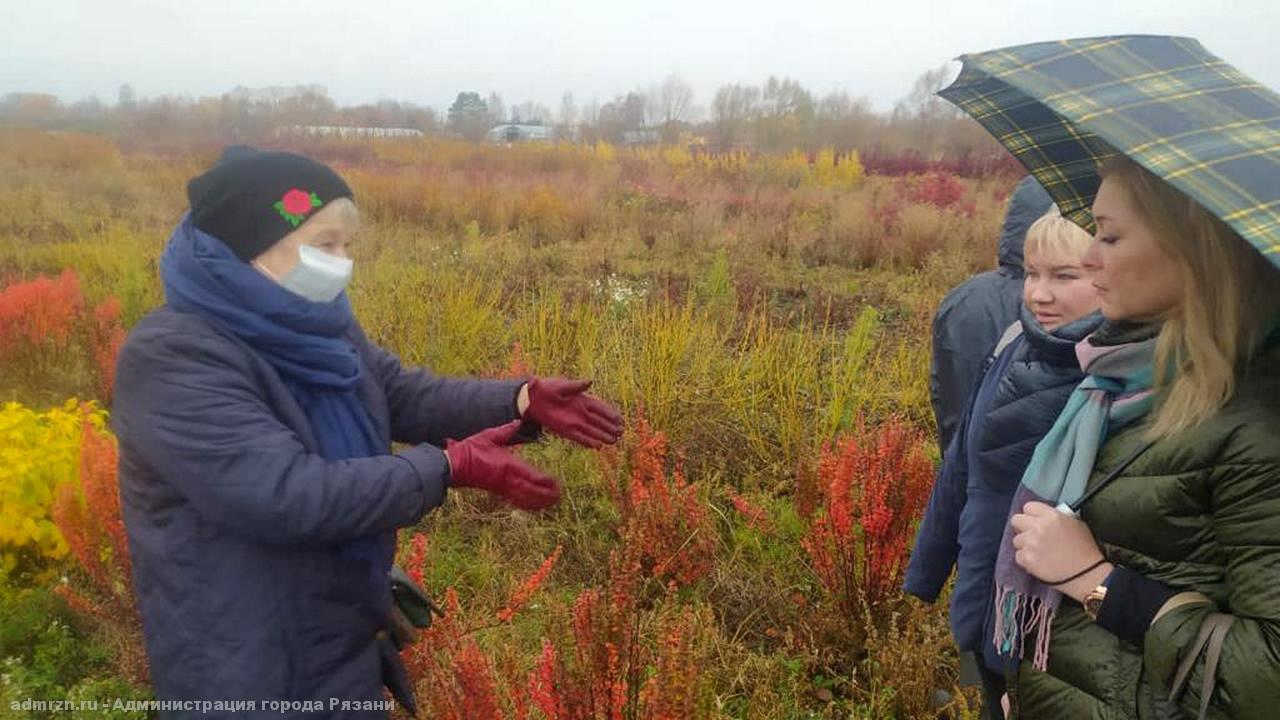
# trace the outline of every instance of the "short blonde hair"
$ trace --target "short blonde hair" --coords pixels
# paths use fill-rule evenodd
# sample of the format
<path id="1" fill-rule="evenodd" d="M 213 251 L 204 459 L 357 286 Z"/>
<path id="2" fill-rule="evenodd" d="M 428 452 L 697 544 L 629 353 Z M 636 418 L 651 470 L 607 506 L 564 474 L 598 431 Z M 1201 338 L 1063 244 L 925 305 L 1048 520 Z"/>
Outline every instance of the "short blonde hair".
<path id="1" fill-rule="evenodd" d="M 1280 314 L 1280 273 L 1246 240 L 1198 203 L 1131 160 L 1120 155 L 1104 163 L 1098 171 L 1103 178 L 1119 181 L 1134 211 L 1147 223 L 1163 251 L 1177 263 L 1184 279 L 1181 301 L 1166 317 L 1157 341 L 1154 366 L 1171 372 L 1155 372 L 1157 407 L 1150 421 L 1149 437 L 1161 438 L 1186 430 L 1210 418 L 1235 395 L 1237 379 L 1249 371 L 1250 361 Z"/>
<path id="2" fill-rule="evenodd" d="M 1079 261 L 1087 251 L 1092 240 L 1091 236 L 1082 228 L 1061 215 L 1057 207 L 1053 206 L 1049 211 L 1035 221 L 1027 231 L 1024 244 L 1024 256 L 1033 253 L 1047 255 L 1061 255 Z"/>

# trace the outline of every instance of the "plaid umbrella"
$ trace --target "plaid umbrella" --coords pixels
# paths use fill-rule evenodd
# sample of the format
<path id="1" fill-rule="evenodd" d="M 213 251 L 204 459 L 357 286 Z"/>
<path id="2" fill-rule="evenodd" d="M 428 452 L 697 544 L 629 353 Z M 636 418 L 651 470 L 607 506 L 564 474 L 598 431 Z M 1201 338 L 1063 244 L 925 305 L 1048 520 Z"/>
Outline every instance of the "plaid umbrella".
<path id="1" fill-rule="evenodd" d="M 1120 152 L 1192 197 L 1240 233 L 1278 268 L 1280 264 L 1280 96 L 1204 49 L 1198 41 L 1187 38 L 1151 36 L 1118 36 L 1039 43 L 962 56 L 963 68 L 955 82 L 938 93 L 976 119 L 1032 172 L 1050 193 L 1065 216 L 1093 232 L 1090 208 L 1099 185 L 1098 162 Z"/>

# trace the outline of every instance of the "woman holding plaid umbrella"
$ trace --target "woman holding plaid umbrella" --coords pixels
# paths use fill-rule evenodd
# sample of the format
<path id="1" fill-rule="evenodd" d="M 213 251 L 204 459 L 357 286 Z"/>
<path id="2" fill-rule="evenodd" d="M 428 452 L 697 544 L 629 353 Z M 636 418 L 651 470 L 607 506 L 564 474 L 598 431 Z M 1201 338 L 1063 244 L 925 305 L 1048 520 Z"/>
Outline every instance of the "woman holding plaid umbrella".
<path id="1" fill-rule="evenodd" d="M 1019 488 L 996 568 L 996 649 L 1010 659 L 1010 704 L 1014 716 L 1030 718 L 1275 718 L 1280 707 L 1280 270 L 1280 98 L 1185 38 L 1124 37 L 1045 43 L 964 57 L 965 70 L 943 94 L 974 116 L 1026 164 L 1069 216 L 1097 231 L 1084 262 L 1094 273 L 1107 323 L 1077 347 L 1087 377 L 1036 450 Z"/>

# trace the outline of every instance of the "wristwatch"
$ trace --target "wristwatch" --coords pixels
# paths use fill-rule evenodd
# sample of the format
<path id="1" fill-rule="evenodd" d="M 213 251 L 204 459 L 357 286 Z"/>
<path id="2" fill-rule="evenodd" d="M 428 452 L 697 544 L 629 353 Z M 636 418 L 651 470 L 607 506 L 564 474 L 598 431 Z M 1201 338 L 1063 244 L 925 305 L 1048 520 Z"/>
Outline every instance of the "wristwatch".
<path id="1" fill-rule="evenodd" d="M 1103 602 L 1104 602 L 1107 594 L 1107 587 L 1104 580 L 1104 583 L 1096 587 L 1087 594 L 1082 602 L 1082 606 L 1085 613 L 1090 619 L 1096 622 Z"/>
<path id="2" fill-rule="evenodd" d="M 1108 586 L 1115 573 L 1114 569 L 1102 580 L 1100 584 L 1088 593 L 1082 602 L 1083 610 L 1088 617 L 1095 622 L 1097 621 L 1102 605 L 1107 596 Z"/>

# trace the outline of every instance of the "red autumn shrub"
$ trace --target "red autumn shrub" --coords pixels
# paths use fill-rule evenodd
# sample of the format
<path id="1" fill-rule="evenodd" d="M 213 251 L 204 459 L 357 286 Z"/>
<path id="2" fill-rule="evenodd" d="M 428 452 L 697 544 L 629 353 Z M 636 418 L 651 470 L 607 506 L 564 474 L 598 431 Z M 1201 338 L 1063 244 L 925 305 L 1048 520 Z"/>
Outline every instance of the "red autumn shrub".
<path id="1" fill-rule="evenodd" d="M 609 487 L 622 519 L 621 535 L 624 546 L 636 548 L 642 568 L 660 580 L 677 587 L 692 584 L 710 572 L 717 539 L 706 506 L 700 497 L 697 488 L 686 480 L 680 459 L 676 459 L 670 472 L 666 469 L 669 451 L 665 434 L 653 430 L 642 416 L 630 425 L 625 462 L 620 462 L 616 452 L 606 455 L 606 470 L 613 480 Z"/>
<path id="2" fill-rule="evenodd" d="M 431 627 L 423 631 L 417 642 L 402 651 L 401 656 L 420 707 L 428 717 L 444 720 L 505 720 L 508 716 L 504 709 L 503 697 L 506 686 L 500 682 L 491 659 L 479 646 L 463 625 L 464 612 L 455 590 L 448 588 L 443 603 L 444 617 L 433 620 Z"/>
<path id="3" fill-rule="evenodd" d="M 524 581 L 512 596 L 505 607 L 496 614 L 497 619 L 503 622 L 509 622 L 515 615 L 541 587 L 564 549 L 558 544 L 552 554 L 547 557 L 537 570 Z"/>
<path id="4" fill-rule="evenodd" d="M 105 401 L 109 401 L 113 391 L 117 358 L 126 337 L 126 333 L 121 320 L 122 306 L 119 300 L 113 297 L 105 301 L 93 310 L 90 328 L 91 340 L 90 350 L 98 373 L 99 396 Z"/>
<path id="5" fill-rule="evenodd" d="M 428 717 L 450 720 L 521 720 L 528 715 L 528 702 L 519 671 L 502 666 L 473 639 L 477 630 L 495 625 L 484 617 L 477 626 L 470 625 L 456 592 L 449 587 L 444 600 L 445 617 L 436 619 L 421 635 L 417 642 L 400 653 L 420 705 L 429 712 Z M 509 622 L 542 586 L 562 552 L 562 548 L 558 546 L 518 588 L 503 608 L 496 613 L 496 622 Z M 422 584 L 428 539 L 421 533 L 414 533 L 408 551 L 400 562 L 411 579 Z"/>
<path id="6" fill-rule="evenodd" d="M 874 429 L 861 428 L 822 450 L 815 475 L 821 498 L 802 543 L 821 585 L 852 622 L 860 618 L 862 602 L 874 608 L 898 591 L 915 525 L 926 504 L 933 477 L 933 464 L 924 452 L 925 437 L 902 421 L 893 421 Z"/>
<path id="7" fill-rule="evenodd" d="M 426 535 L 420 532 L 415 532 L 411 538 L 409 551 L 400 564 L 410 578 L 421 587 L 424 581 L 424 570 L 426 563 L 426 556 L 428 544 L 428 539 Z"/>
<path id="8" fill-rule="evenodd" d="M 101 400 L 109 402 L 114 381 L 116 359 L 125 339 L 121 302 L 113 296 L 89 311 L 75 272 L 68 269 L 56 278 L 40 276 L 28 281 L 12 283 L 0 290 L 0 363 L 29 370 L 26 382 L 32 382 L 51 372 L 67 372 L 55 363 L 56 371 L 50 369 L 49 361 L 60 356 L 83 357 L 94 371 L 94 388 Z"/>
<path id="9" fill-rule="evenodd" d="M 632 425 L 631 443 L 623 457 L 615 455 L 605 462 L 613 482 L 610 489 L 620 514 L 619 545 L 610 555 L 606 583 L 579 592 L 557 637 L 545 637 L 535 665 L 519 683 L 511 662 L 484 651 L 474 638 L 475 632 L 508 623 L 543 584 L 563 551 L 558 546 L 518 588 L 495 617 L 467 620 L 456 592 L 450 588 L 445 595 L 445 618 L 436 620 L 402 656 L 425 714 L 433 718 L 577 720 L 675 720 L 707 717 L 701 693 L 705 681 L 695 657 L 700 628 L 704 623 L 686 610 L 659 620 L 656 640 L 646 642 L 648 623 L 659 612 L 652 607 L 652 589 L 673 588 L 694 582 L 709 572 L 716 541 L 706 507 L 678 465 L 668 472 L 669 452 L 665 435 L 653 431 L 643 419 Z M 401 562 L 409 575 L 420 582 L 426 555 L 427 538 L 415 533 Z M 756 523 L 768 521 L 761 511 L 754 508 Z M 744 512 L 754 507 L 742 500 Z"/>
<path id="10" fill-rule="evenodd" d="M 641 692 L 640 701 L 644 713 L 640 716 L 648 720 L 687 720 L 699 716 L 699 674 L 694 645 L 699 620 L 687 610 L 667 622 L 661 633 L 654 661 L 654 673 L 646 682 Z"/>
<path id="11" fill-rule="evenodd" d="M 701 620 L 684 610 L 659 621 L 657 642 L 644 642 L 648 613 L 638 599 L 645 579 L 635 548 L 623 546 L 610 554 L 608 578 L 603 586 L 586 589 L 577 596 L 567 617 L 563 637 L 543 637 L 542 649 L 532 669 L 522 676 L 509 657 L 505 662 L 484 651 L 473 637 L 477 629 L 469 629 L 456 592 L 449 588 L 444 597 L 445 617 L 436 621 L 402 656 L 426 716 L 448 720 L 523 720 L 534 717 L 543 720 L 628 720 L 642 717 L 651 720 L 692 720 L 708 716 L 700 700 L 704 680 L 695 656 Z M 516 610 L 534 587 L 542 583 L 559 552 L 559 548 L 518 589 L 506 608 Z M 404 563 L 412 575 L 416 553 L 426 546 L 416 538 Z M 494 628 L 494 623 L 482 622 L 480 628 Z"/>
<path id="12" fill-rule="evenodd" d="M 746 520 L 749 526 L 764 534 L 772 534 L 775 529 L 765 510 L 751 502 L 736 492 L 730 491 L 730 502 L 734 507 Z"/>
<path id="13" fill-rule="evenodd" d="M 544 640 L 544 652 L 529 679 L 530 699 L 548 720 L 593 720 L 597 718 L 621 720 L 628 705 L 633 703 L 633 691 L 639 687 L 643 666 L 638 666 L 634 652 L 639 632 L 639 616 L 636 605 L 634 572 L 624 571 L 623 576 L 613 571 L 608 589 L 591 588 L 578 594 L 572 609 L 572 634 L 568 642 L 568 657 L 564 658 Z"/>
<path id="14" fill-rule="evenodd" d="M 16 283 L 0 290 L 0 359 L 22 346 L 33 348 L 66 347 L 83 311 L 84 301 L 76 274 L 68 268 L 57 279 L 41 276 L 29 281 Z"/>
<path id="15" fill-rule="evenodd" d="M 909 151 L 899 154 L 888 154 L 871 151 L 862 153 L 860 159 L 865 171 L 869 174 L 885 176 L 898 176 L 921 175 L 931 172 L 946 172 L 957 176 L 969 178 L 1002 177 L 1018 178 L 1027 171 L 1012 155 L 1004 152 L 988 155 L 968 153 L 958 156 L 931 160 L 927 159 L 917 151 Z"/>
<path id="16" fill-rule="evenodd" d="M 955 207 L 965 195 L 964 187 L 954 174 L 943 172 L 931 172 L 916 179 L 910 187 L 909 197 L 912 202 L 923 204 L 929 204 L 941 209 L 949 209 Z"/>
<path id="17" fill-rule="evenodd" d="M 147 658 L 142 644 L 141 623 L 132 589 L 130 556 L 120 503 L 117 469 L 118 453 L 114 438 L 84 423 L 78 482 L 64 484 L 59 489 L 52 508 L 52 518 L 63 536 L 87 583 L 64 583 L 55 590 L 76 612 L 109 628 L 112 632 L 118 665 L 134 683 L 146 683 L 148 674 Z"/>
<path id="18" fill-rule="evenodd" d="M 657 641 L 651 644 L 642 641 L 646 616 L 636 598 L 642 580 L 640 563 L 633 549 L 623 548 L 611 554 L 607 586 L 580 592 L 573 606 L 571 635 L 561 647 L 545 639 L 542 652 L 528 679 L 529 700 L 545 720 L 630 720 L 637 717 L 652 720 L 692 720 L 709 716 L 699 699 L 704 679 L 695 655 L 699 620 L 686 609 L 660 623 Z"/>

